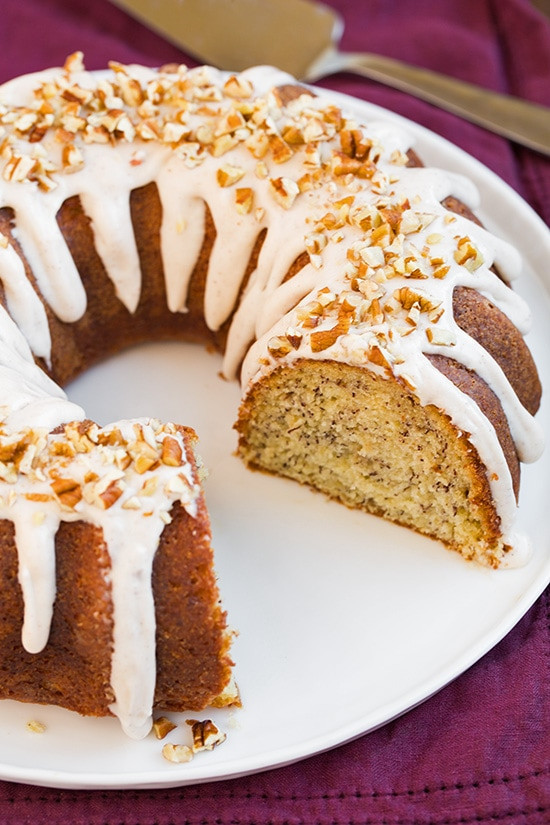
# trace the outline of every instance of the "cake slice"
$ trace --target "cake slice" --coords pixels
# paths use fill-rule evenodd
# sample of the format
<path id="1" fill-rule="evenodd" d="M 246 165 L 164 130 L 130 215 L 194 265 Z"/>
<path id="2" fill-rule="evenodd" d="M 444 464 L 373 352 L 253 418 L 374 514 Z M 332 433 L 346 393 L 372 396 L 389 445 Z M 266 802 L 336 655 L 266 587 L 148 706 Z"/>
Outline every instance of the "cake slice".
<path id="1" fill-rule="evenodd" d="M 3 454 L 3 471 L 19 470 L 19 496 L 13 504 L 13 520 L 0 520 L 0 575 L 2 598 L 0 621 L 0 698 L 58 705 L 88 716 L 117 715 L 127 735 L 141 739 L 151 728 L 153 710 L 184 711 L 238 702 L 229 652 L 231 637 L 221 605 L 213 566 L 210 527 L 195 454 L 196 435 L 193 430 L 144 419 L 99 428 L 90 421 L 67 425 L 52 435 L 26 433 L 24 439 L 12 443 L 12 455 Z"/>

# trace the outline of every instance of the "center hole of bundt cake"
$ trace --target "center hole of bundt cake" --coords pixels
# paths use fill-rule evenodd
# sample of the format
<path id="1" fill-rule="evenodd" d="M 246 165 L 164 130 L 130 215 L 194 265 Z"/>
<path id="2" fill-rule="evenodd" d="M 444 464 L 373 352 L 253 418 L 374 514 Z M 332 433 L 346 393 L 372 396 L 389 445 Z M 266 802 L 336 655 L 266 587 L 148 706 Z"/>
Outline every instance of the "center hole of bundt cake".
<path id="1" fill-rule="evenodd" d="M 132 347 L 90 368 L 65 388 L 70 400 L 82 406 L 87 416 L 102 425 L 121 419 L 151 417 L 193 427 L 199 436 L 199 451 L 207 464 L 217 461 L 222 456 L 232 455 L 235 451 L 236 437 L 232 429 L 239 403 L 238 383 L 220 379 L 221 358 L 201 345 L 178 342 L 156 342 Z"/>

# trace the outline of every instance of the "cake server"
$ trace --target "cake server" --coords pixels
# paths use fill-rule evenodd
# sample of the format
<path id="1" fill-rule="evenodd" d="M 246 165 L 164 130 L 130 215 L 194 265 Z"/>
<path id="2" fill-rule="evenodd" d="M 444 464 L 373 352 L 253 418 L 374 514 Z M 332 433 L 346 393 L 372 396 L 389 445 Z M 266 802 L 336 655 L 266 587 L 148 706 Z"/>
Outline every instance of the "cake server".
<path id="1" fill-rule="evenodd" d="M 345 53 L 338 49 L 344 26 L 341 16 L 328 6 L 308 0 L 160 0 L 111 0 L 116 4 L 202 62 L 232 71 L 240 71 L 255 65 L 267 64 L 275 66 L 306 82 L 312 82 L 340 71 L 352 72 L 407 92 L 543 154 L 550 155 L 550 108 L 498 93 L 386 57 L 370 53 Z"/>

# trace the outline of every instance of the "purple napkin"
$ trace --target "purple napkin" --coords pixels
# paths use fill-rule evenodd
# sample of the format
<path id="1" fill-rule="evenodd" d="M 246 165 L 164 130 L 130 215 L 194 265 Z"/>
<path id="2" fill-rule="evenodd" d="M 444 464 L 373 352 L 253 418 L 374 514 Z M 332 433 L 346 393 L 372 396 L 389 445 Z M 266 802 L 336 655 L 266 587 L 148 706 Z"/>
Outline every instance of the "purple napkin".
<path id="1" fill-rule="evenodd" d="M 151 791 L 61 791 L 0 782 L 0 824 L 5 825 L 40 822 L 69 825 L 170 825 L 174 823 L 240 825 L 269 822 L 285 825 L 357 823 L 379 825 L 546 825 L 550 821 L 550 600 L 548 590 L 504 640 L 463 675 L 417 709 L 354 742 L 291 766 L 249 777 L 189 787 Z M 344 49 L 375 51 L 550 106 L 550 22 L 526 0 L 374 0 L 330 0 L 345 18 Z M 155 65 L 176 61 L 192 64 L 191 59 L 103 0 L 3 0 L 0 25 L 0 80 L 63 62 L 67 54 L 82 49 L 88 68 L 102 68 L 109 59 Z M 456 143 L 491 168 L 523 196 L 548 224 L 550 220 L 550 160 L 402 93 L 351 75 L 339 75 L 322 81 L 322 85 L 372 101 L 415 120 Z"/>

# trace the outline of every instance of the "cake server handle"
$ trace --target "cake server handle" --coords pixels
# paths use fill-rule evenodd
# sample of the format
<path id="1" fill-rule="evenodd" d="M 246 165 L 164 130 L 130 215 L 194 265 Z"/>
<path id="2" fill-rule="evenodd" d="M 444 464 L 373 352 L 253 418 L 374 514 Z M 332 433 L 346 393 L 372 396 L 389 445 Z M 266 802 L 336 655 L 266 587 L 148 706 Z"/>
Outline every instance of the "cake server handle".
<path id="1" fill-rule="evenodd" d="M 383 56 L 367 53 L 341 52 L 331 46 L 310 65 L 303 79 L 310 82 L 340 71 L 350 71 L 408 93 L 489 129 L 494 132 L 546 155 L 550 155 L 550 108 L 525 101 L 516 97 L 496 93 L 462 81 L 442 75 Z"/>

